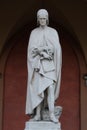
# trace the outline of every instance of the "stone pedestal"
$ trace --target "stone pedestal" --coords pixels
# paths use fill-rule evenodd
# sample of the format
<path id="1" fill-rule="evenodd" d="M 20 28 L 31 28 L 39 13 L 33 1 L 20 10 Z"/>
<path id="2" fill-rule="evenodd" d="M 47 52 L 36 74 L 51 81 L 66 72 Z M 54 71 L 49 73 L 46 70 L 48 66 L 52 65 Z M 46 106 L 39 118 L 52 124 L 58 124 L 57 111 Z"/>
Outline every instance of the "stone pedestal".
<path id="1" fill-rule="evenodd" d="M 46 121 L 28 121 L 27 123 L 26 121 L 25 128 L 24 130 L 61 130 L 61 124 L 60 123 L 56 123 L 56 124 L 52 122 Z"/>

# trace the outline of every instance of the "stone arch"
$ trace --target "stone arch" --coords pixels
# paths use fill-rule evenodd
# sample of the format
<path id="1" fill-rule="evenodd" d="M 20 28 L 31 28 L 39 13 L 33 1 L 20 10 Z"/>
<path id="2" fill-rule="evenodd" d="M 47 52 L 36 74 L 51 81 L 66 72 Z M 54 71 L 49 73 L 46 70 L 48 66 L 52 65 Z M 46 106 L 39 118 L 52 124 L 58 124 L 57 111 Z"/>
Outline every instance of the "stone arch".
<path id="1" fill-rule="evenodd" d="M 75 51 L 78 58 L 79 64 L 80 65 L 80 79 L 82 75 L 85 72 L 86 69 L 85 67 L 85 62 L 84 62 L 84 59 L 81 51 L 81 48 L 79 47 L 79 45 L 75 45 L 75 46 L 73 46 L 75 52 Z M 1 89 L 2 89 L 1 97 L 2 96 L 1 98 L 2 99 L 2 104 L 3 104 L 3 78 L 4 78 L 4 70 L 5 69 L 3 65 L 5 65 L 6 62 L 5 62 L 7 58 L 8 53 L 9 54 L 9 51 L 12 49 L 12 44 L 10 44 L 11 46 L 10 46 L 7 48 L 6 46 L 6 50 L 4 52 L 2 56 L 2 63 L 0 64 L 1 65 L 1 68 L 3 68 L 3 69 L 1 69 L 2 72 L 1 73 L 2 74 L 2 88 Z M 83 83 L 83 80 L 81 79 L 81 86 L 82 86 L 84 83 Z M 82 90 L 85 91 L 85 88 L 83 88 L 81 87 Z M 4 55 L 5 59 L 3 58 Z M 1 108 L 4 108 L 1 106 Z M 2 109 L 1 109 L 2 112 Z M 8 48 L 10 48 L 8 49 Z M 26 29 L 25 29 L 26 30 Z M 81 91 L 82 92 L 82 91 Z M 82 114 L 82 113 L 81 114 Z"/>

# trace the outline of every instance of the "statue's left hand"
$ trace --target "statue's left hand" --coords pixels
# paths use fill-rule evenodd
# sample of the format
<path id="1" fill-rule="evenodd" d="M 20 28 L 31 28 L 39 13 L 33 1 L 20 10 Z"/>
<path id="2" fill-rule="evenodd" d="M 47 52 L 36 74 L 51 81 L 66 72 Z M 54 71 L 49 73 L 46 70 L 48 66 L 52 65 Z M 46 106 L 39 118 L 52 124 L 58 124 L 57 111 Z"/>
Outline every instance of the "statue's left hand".
<path id="1" fill-rule="evenodd" d="M 43 52 L 39 55 L 41 55 L 41 59 L 45 59 L 52 60 L 52 57 L 46 53 L 44 52 Z"/>

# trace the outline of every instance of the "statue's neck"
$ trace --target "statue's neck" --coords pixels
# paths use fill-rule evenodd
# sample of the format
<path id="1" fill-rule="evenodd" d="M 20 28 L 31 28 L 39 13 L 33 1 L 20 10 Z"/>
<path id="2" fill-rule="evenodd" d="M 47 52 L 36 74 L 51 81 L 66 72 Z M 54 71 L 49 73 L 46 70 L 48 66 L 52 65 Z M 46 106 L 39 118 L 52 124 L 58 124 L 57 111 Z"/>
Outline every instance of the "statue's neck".
<path id="1" fill-rule="evenodd" d="M 46 29 L 47 27 L 47 25 L 43 26 L 40 25 L 41 30 L 42 29 Z"/>

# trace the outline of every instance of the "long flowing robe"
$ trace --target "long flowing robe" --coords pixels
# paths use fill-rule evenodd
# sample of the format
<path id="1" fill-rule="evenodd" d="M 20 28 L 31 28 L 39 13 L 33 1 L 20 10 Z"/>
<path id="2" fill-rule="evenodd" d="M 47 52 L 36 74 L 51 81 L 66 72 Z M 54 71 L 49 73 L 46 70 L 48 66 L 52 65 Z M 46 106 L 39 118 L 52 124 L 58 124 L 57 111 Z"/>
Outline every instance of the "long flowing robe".
<path id="1" fill-rule="evenodd" d="M 50 27 L 46 26 L 43 30 L 41 27 L 36 28 L 31 32 L 29 40 L 28 49 L 27 61 L 28 75 L 27 89 L 26 106 L 26 114 L 32 114 L 34 109 L 43 101 L 44 97 L 44 91 L 51 85 L 55 82 L 55 93 L 54 91 L 55 101 L 58 98 L 60 89 L 61 73 L 62 55 L 61 48 L 59 40 L 59 38 L 58 34 L 56 30 Z M 53 64 L 50 64 L 50 61 L 45 61 L 45 59 L 42 66 L 42 64 L 41 59 L 40 61 L 40 57 L 38 54 L 36 57 L 32 57 L 32 55 L 33 49 L 38 48 L 42 46 L 46 46 L 44 44 L 46 44 L 49 48 L 53 48 L 54 49 L 54 53 Z M 39 72 L 37 72 L 36 73 L 35 68 L 39 68 Z M 45 72 L 44 69 L 49 70 Z M 45 43 L 44 42 L 45 39 Z M 43 64 L 44 66 L 43 68 Z"/>

